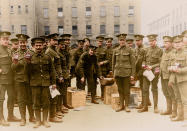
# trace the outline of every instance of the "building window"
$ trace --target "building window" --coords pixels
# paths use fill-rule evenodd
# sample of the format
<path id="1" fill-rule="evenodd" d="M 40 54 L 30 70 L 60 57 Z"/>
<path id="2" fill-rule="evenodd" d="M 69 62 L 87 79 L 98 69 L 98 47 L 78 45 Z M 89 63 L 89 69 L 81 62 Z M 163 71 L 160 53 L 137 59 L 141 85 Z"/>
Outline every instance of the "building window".
<path id="1" fill-rule="evenodd" d="M 133 16 L 134 14 L 134 6 L 129 6 L 128 14 L 129 16 Z"/>
<path id="2" fill-rule="evenodd" d="M 100 11 L 100 16 L 102 17 L 106 16 L 106 11 L 104 6 L 101 6 Z"/>
<path id="3" fill-rule="evenodd" d="M 43 11 L 44 15 L 43 13 L 44 17 L 44 18 L 48 18 L 48 8 L 44 8 Z"/>
<path id="4" fill-rule="evenodd" d="M 25 13 L 26 13 L 30 12 L 28 10 L 28 5 L 25 5 Z"/>
<path id="5" fill-rule="evenodd" d="M 91 16 L 91 7 L 86 7 L 86 16 Z"/>
<path id="6" fill-rule="evenodd" d="M 21 7 L 22 6 L 18 5 L 18 14 L 21 14 Z"/>
<path id="7" fill-rule="evenodd" d="M 50 27 L 48 26 L 44 26 L 44 33 L 45 35 L 49 35 L 50 33 Z"/>
<path id="8" fill-rule="evenodd" d="M 134 32 L 134 24 L 129 24 L 128 27 L 128 32 L 129 34 L 133 34 Z"/>
<path id="9" fill-rule="evenodd" d="M 106 34 L 106 26 L 104 25 L 100 25 L 100 34 Z"/>
<path id="10" fill-rule="evenodd" d="M 13 6 L 10 6 L 10 13 L 13 13 L 14 11 L 14 10 Z"/>
<path id="11" fill-rule="evenodd" d="M 115 17 L 119 17 L 120 15 L 120 7 L 118 6 L 114 6 L 114 15 Z"/>
<path id="12" fill-rule="evenodd" d="M 72 17 L 77 17 L 77 7 L 72 7 Z"/>
<path id="13" fill-rule="evenodd" d="M 120 25 L 114 25 L 114 34 L 120 33 Z"/>
<path id="14" fill-rule="evenodd" d="M 92 29 L 91 25 L 86 25 L 86 33 L 87 35 L 91 35 L 92 33 Z"/>
<path id="15" fill-rule="evenodd" d="M 63 26 L 58 26 L 58 32 L 59 34 L 63 34 L 64 31 Z"/>
<path id="16" fill-rule="evenodd" d="M 21 34 L 27 34 L 27 26 L 25 25 L 21 25 Z"/>
<path id="17" fill-rule="evenodd" d="M 63 15 L 63 8 L 58 8 L 58 17 L 62 17 Z"/>
<path id="18" fill-rule="evenodd" d="M 77 25 L 73 25 L 72 28 L 72 35 L 78 35 L 78 29 Z"/>
<path id="19" fill-rule="evenodd" d="M 14 25 L 11 25 L 11 33 L 14 33 Z"/>

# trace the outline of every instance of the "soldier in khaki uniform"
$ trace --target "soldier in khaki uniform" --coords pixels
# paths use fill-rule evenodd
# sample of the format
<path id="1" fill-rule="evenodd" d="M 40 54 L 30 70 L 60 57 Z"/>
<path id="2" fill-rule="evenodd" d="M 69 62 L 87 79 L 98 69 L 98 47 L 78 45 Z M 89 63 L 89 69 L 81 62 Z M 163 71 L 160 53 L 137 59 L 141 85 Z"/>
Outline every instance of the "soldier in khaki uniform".
<path id="1" fill-rule="evenodd" d="M 97 43 L 98 48 L 96 50 L 96 57 L 97 55 L 98 64 L 99 66 L 103 77 L 106 77 L 107 75 L 107 65 L 109 62 L 108 57 L 107 59 L 107 54 L 106 50 L 103 46 L 103 42 L 104 38 L 103 36 L 98 36 L 96 37 Z M 105 86 L 101 85 L 101 98 L 103 101 L 104 97 L 104 87 Z"/>
<path id="2" fill-rule="evenodd" d="M 26 69 L 27 64 L 25 59 L 29 59 L 31 58 L 31 54 L 30 54 L 28 49 L 27 48 L 27 39 L 29 39 L 29 36 L 22 34 L 18 34 L 16 35 L 18 38 L 20 47 L 18 51 L 13 54 L 13 58 L 12 69 L 14 73 L 14 82 L 15 90 L 17 93 L 17 97 L 19 109 L 21 117 L 21 121 L 20 126 L 25 126 L 26 124 L 26 104 L 27 106 L 30 118 L 29 119 L 30 122 L 35 122 L 34 112 L 32 106 L 33 108 L 32 99 L 32 92 L 30 87 L 29 86 L 29 82 L 27 74 Z"/>
<path id="3" fill-rule="evenodd" d="M 131 49 L 127 46 L 125 42 L 126 36 L 126 34 L 121 34 L 117 35 L 119 43 L 120 46 L 116 48 L 113 52 L 112 65 L 112 69 L 116 82 L 116 83 L 118 87 L 118 92 L 119 92 L 121 108 L 118 110 L 115 111 L 117 112 L 121 111 L 125 109 L 126 112 L 130 112 L 130 110 L 128 107 L 128 105 L 130 97 L 130 80 L 133 80 L 135 75 L 135 58 Z M 124 104 L 124 99 L 125 101 L 125 107 Z"/>
<path id="4" fill-rule="evenodd" d="M 66 57 L 66 67 L 68 75 L 66 79 L 64 81 L 65 87 L 63 88 L 65 93 L 64 92 L 63 101 L 63 105 L 66 107 L 64 108 L 72 109 L 74 108 L 68 105 L 67 104 L 67 87 L 71 87 L 71 79 L 70 75 L 71 76 L 70 72 L 71 66 L 70 60 L 72 56 L 71 57 L 70 50 L 71 34 L 64 34 L 62 35 L 61 36 L 61 37 L 64 41 L 65 46 L 65 50 L 63 49 L 61 53 Z"/>
<path id="5" fill-rule="evenodd" d="M 56 48 L 58 45 L 58 34 L 52 34 L 48 36 L 49 38 L 49 46 L 45 53 L 50 56 L 54 65 L 56 73 L 57 87 L 58 88 L 62 88 L 61 85 L 62 81 L 63 83 L 62 71 L 60 62 L 60 58 L 57 52 Z M 56 98 L 51 98 L 50 101 L 50 116 L 49 121 L 52 122 L 63 122 L 61 121 L 63 120 L 58 117 L 56 117 L 56 110 L 58 97 L 54 97 Z"/>
<path id="6" fill-rule="evenodd" d="M 168 87 L 169 77 L 170 76 L 168 68 L 169 68 L 170 64 L 170 58 L 173 53 L 173 49 L 174 51 L 172 44 L 173 38 L 169 36 L 164 36 L 163 38 L 165 51 L 163 53 L 160 65 L 160 71 L 162 72 L 160 72 L 162 88 L 163 93 L 166 99 L 166 102 L 167 110 L 163 112 L 161 112 L 161 115 L 170 115 L 172 112 L 172 103 L 176 102 L 175 101 L 174 97 L 175 98 L 173 89 L 170 87 Z"/>
<path id="7" fill-rule="evenodd" d="M 66 101 L 66 97 L 68 84 L 69 80 L 68 82 L 69 76 L 69 72 L 66 61 L 66 55 L 65 57 L 64 53 L 66 50 L 66 46 L 64 41 L 66 40 L 62 39 L 59 39 L 58 42 L 59 43 L 57 52 L 60 57 L 60 61 L 62 70 L 62 73 L 63 81 L 61 89 L 60 87 L 59 90 L 61 94 L 59 97 L 57 104 L 57 114 L 62 113 L 60 112 L 64 113 L 68 113 L 68 108 L 65 108 L 64 104 L 68 103 Z"/>
<path id="8" fill-rule="evenodd" d="M 144 36 L 140 34 L 136 34 L 135 36 L 134 34 L 136 46 L 135 50 L 134 54 L 135 52 L 136 63 L 135 61 L 136 67 L 136 76 L 137 78 L 140 82 L 140 86 L 142 94 L 143 97 L 143 71 L 142 64 L 145 53 L 145 48 L 143 46 L 143 40 Z M 141 109 L 143 108 L 144 100 L 143 102 L 143 98 L 142 96 L 142 100 L 141 104 L 135 109 Z M 148 99 L 148 103 L 150 103 L 149 97 Z"/>
<path id="9" fill-rule="evenodd" d="M 11 67 L 12 60 L 11 59 L 11 52 L 9 48 L 8 47 L 9 41 L 9 37 L 11 34 L 10 32 L 4 31 L 5 32 L 0 32 L 0 124 L 4 126 L 9 126 L 9 122 L 8 124 L 6 120 L 5 121 L 3 110 L 3 105 L 5 98 L 5 94 L 7 90 L 8 98 L 7 104 L 8 110 L 8 121 L 19 121 L 19 119 L 15 117 L 13 113 L 14 105 L 14 100 L 13 90 L 14 92 L 13 85 L 13 73 Z"/>
<path id="10" fill-rule="evenodd" d="M 75 52 L 74 55 L 73 59 L 76 66 L 75 68 L 76 82 L 76 87 L 81 90 L 85 90 L 85 83 L 83 83 L 82 84 L 80 75 L 79 71 L 79 67 L 77 65 L 79 60 L 81 56 L 84 52 L 83 53 L 84 40 L 78 40 L 78 47 Z"/>
<path id="11" fill-rule="evenodd" d="M 143 63 L 143 67 L 144 65 L 145 70 L 150 70 L 154 73 L 155 77 L 151 82 L 145 77 L 143 77 L 143 98 L 145 103 L 143 108 L 138 111 L 141 112 L 139 113 L 148 111 L 148 100 L 147 102 L 149 95 L 149 88 L 151 83 L 152 85 L 152 89 L 154 105 L 154 113 L 158 113 L 159 112 L 158 107 L 158 85 L 157 87 L 159 76 L 159 71 L 160 61 L 163 53 L 161 48 L 160 48 L 155 44 L 157 43 L 156 39 L 157 35 L 153 34 L 147 36 L 149 40 L 150 47 L 148 48 L 147 49 L 144 58 Z"/>
<path id="12" fill-rule="evenodd" d="M 50 96 L 49 86 L 52 86 L 53 89 L 56 88 L 56 76 L 55 69 L 53 65 L 53 62 L 50 56 L 44 53 L 43 48 L 44 39 L 39 37 L 40 38 L 33 38 L 32 40 L 34 44 L 35 51 L 33 55 L 32 56 L 31 60 L 27 60 L 28 66 L 27 65 L 28 69 L 27 68 L 30 84 L 30 85 L 32 88 L 32 95 L 34 106 L 33 105 L 34 109 L 36 118 L 36 122 L 34 126 L 34 128 L 39 128 L 37 127 L 41 126 L 41 108 L 43 112 L 43 124 L 46 128 L 50 127 L 50 126 L 47 120 L 48 120 L 48 112 L 50 104 Z"/>
<path id="13" fill-rule="evenodd" d="M 106 46 L 107 58 L 109 62 L 108 63 L 107 74 L 111 73 L 109 72 L 112 71 L 112 59 L 113 51 L 112 44 L 113 38 L 110 36 L 106 37 L 105 38 Z"/>
<path id="14" fill-rule="evenodd" d="M 176 114 L 171 116 L 171 120 L 174 121 L 183 121 L 184 119 L 184 113 L 182 101 L 181 96 L 180 87 L 181 89 L 185 86 L 182 84 L 186 84 L 186 72 L 185 74 L 186 61 L 187 57 L 185 56 L 187 55 L 184 50 L 183 48 L 182 37 L 183 36 L 179 35 L 173 38 L 175 50 L 175 52 L 171 55 L 170 62 L 171 68 L 170 66 L 169 70 L 171 73 L 171 75 L 169 81 L 169 86 L 173 87 L 173 89 L 175 94 L 175 98 L 177 103 L 177 116 Z M 182 95 L 184 95 L 183 93 L 182 91 Z"/>

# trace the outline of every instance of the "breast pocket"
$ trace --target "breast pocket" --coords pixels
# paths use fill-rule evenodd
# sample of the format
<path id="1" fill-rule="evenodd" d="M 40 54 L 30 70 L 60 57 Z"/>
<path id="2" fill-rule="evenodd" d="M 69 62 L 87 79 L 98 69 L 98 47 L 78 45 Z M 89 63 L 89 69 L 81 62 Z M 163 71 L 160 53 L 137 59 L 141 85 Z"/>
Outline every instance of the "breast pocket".
<path id="1" fill-rule="evenodd" d="M 49 62 L 50 61 L 42 61 L 43 69 L 44 71 L 48 71 L 49 69 L 49 65 L 50 67 Z"/>
<path id="2" fill-rule="evenodd" d="M 155 54 L 153 55 L 152 56 L 150 61 L 153 63 L 155 63 L 159 62 L 159 56 Z"/>
<path id="3" fill-rule="evenodd" d="M 186 66 L 186 61 L 185 57 L 178 57 L 180 58 L 176 58 L 176 64 L 179 64 L 180 67 L 182 67 Z"/>
<path id="4" fill-rule="evenodd" d="M 129 53 L 122 53 L 122 61 L 129 61 L 130 55 Z"/>

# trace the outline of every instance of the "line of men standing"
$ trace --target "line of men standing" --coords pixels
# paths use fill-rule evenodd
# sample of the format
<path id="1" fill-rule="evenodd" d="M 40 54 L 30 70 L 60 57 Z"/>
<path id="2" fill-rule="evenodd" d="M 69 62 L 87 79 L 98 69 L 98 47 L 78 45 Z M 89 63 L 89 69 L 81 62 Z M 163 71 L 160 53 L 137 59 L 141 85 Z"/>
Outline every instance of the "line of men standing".
<path id="1" fill-rule="evenodd" d="M 26 126 L 26 106 L 29 111 L 29 122 L 35 122 L 34 128 L 38 128 L 42 124 L 46 127 L 50 127 L 48 120 L 48 113 L 49 115 L 49 121 L 61 123 L 62 121 L 63 114 L 68 112 L 68 109 L 74 108 L 67 105 L 67 87 L 71 87 L 71 78 L 75 73 L 76 81 L 76 85 L 78 89 L 85 90 L 86 82 L 88 86 L 88 94 L 91 94 L 91 102 L 95 104 L 99 104 L 96 99 L 97 78 L 102 79 L 112 72 L 117 84 L 120 97 L 121 108 L 117 112 L 124 110 L 129 113 L 131 111 L 128 107 L 130 98 L 130 82 L 133 80 L 139 80 L 142 93 L 142 103 L 137 107 L 139 113 L 147 112 L 150 104 L 149 95 L 149 88 L 152 84 L 153 101 L 154 105 L 154 113 L 158 113 L 158 82 L 160 75 L 164 96 L 166 97 L 167 109 L 165 112 L 161 112 L 161 115 L 171 115 L 171 121 L 179 121 L 184 119 L 187 100 L 186 89 L 186 78 L 187 57 L 186 52 L 187 38 L 187 31 L 183 31 L 182 35 L 173 37 L 167 36 L 163 37 L 165 50 L 164 51 L 157 46 L 157 35 L 153 34 L 147 36 L 149 41 L 150 47 L 146 48 L 143 47 L 143 40 L 144 36 L 139 34 L 134 35 L 136 46 L 135 50 L 133 47 L 133 39 L 126 39 L 127 34 L 117 34 L 118 42 L 117 46 L 112 47 L 112 42 L 113 38 L 109 36 L 108 37 L 98 36 L 96 38 L 97 47 L 90 45 L 90 40 L 87 38 L 77 41 L 78 48 L 73 51 L 70 48 L 70 34 L 64 34 L 60 36 L 57 33 L 46 36 L 38 37 L 31 39 L 32 49 L 27 48 L 29 36 L 22 34 L 16 34 L 17 38 L 11 39 L 12 47 L 9 47 L 9 36 L 12 35 L 8 32 L 0 32 L 0 123 L 4 126 L 9 126 L 9 123 L 5 120 L 3 112 L 3 103 L 5 99 L 5 93 L 7 90 L 8 100 L 7 104 L 8 108 L 8 122 L 20 121 L 20 126 Z M 16 98 L 19 106 L 19 110 L 21 115 L 21 119 L 16 118 L 13 113 L 14 97 L 14 90 L 16 93 Z M 152 71 L 156 77 L 150 82 L 142 73 L 146 70 Z M 60 92 L 59 97 L 51 98 L 50 96 L 49 85 L 53 89 L 57 88 Z M 104 95 L 104 86 L 101 84 L 101 98 L 103 101 Z M 41 119 L 41 110 L 43 113 L 43 123 Z M 102 46 L 105 39 L 106 47 Z"/>

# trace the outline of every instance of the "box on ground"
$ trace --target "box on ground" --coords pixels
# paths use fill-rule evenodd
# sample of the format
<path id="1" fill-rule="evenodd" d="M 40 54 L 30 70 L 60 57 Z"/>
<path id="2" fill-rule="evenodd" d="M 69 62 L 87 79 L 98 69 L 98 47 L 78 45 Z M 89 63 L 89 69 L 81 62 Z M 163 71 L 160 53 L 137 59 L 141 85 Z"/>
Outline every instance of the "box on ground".
<path id="1" fill-rule="evenodd" d="M 67 93 L 67 103 L 68 105 L 73 107 L 76 108 L 83 106 L 87 105 L 86 104 L 86 91 L 82 90 L 78 90 L 74 88 L 70 88 L 72 87 L 68 88 Z"/>
<path id="2" fill-rule="evenodd" d="M 118 93 L 118 89 L 116 83 L 112 84 L 114 85 L 106 86 L 104 88 L 104 104 L 108 104 L 107 105 L 111 104 L 111 95 L 115 93 Z"/>
<path id="3" fill-rule="evenodd" d="M 119 94 L 117 93 L 113 94 L 111 96 L 111 103 L 112 109 L 117 110 L 121 108 L 120 103 L 120 101 Z"/>

